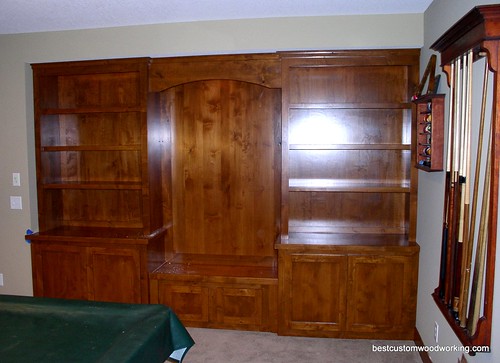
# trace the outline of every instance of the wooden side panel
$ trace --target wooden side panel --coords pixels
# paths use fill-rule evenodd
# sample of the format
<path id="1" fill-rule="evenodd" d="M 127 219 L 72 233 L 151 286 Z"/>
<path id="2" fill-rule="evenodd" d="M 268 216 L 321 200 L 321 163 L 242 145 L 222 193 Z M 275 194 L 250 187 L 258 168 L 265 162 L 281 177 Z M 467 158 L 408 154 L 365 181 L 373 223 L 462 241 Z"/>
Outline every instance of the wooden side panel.
<path id="1" fill-rule="evenodd" d="M 176 252 L 189 253 L 208 253 L 215 254 L 272 256 L 274 252 L 276 201 L 275 178 L 280 178 L 274 156 L 276 151 L 275 128 L 279 125 L 280 105 L 280 92 L 244 82 L 228 81 L 203 81 L 182 85 L 168 91 L 175 100 L 172 110 L 173 146 L 173 211 L 176 224 L 174 231 L 174 248 Z"/>
<path id="2" fill-rule="evenodd" d="M 64 298 L 73 299 L 88 299 L 87 281 L 87 264 L 85 248 L 63 245 L 43 245 L 36 243 L 32 243 L 33 275 L 34 291 L 34 295 L 38 297 Z"/>

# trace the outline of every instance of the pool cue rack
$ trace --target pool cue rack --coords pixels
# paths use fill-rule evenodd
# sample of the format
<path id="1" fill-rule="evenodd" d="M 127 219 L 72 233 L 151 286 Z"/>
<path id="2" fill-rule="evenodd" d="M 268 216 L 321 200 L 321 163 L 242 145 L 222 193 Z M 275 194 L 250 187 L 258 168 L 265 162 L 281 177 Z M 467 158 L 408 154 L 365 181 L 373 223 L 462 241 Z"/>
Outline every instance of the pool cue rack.
<path id="1" fill-rule="evenodd" d="M 458 59 L 469 53 L 472 59 L 471 64 L 485 57 L 485 80 L 488 73 L 493 73 L 492 96 L 493 100 L 490 135 L 484 140 L 491 143 L 484 168 L 481 172 L 486 192 L 478 193 L 471 198 L 472 206 L 471 216 L 474 216 L 474 204 L 481 200 L 481 215 L 478 238 L 468 247 L 470 251 L 476 250 L 474 267 L 469 270 L 467 265 L 460 265 L 459 259 L 453 260 L 454 250 L 449 238 L 444 237 L 449 234 L 443 226 L 443 247 L 448 240 L 448 246 L 442 250 L 439 285 L 432 295 L 437 305 L 462 344 L 469 347 L 489 347 L 491 343 L 491 332 L 493 316 L 493 297 L 494 293 L 496 245 L 498 222 L 498 198 L 500 175 L 499 163 L 500 157 L 499 149 L 500 143 L 500 115 L 498 111 L 500 91 L 500 84 L 496 75 L 500 66 L 500 5 L 476 6 L 456 23 L 433 44 L 430 48 L 441 53 L 441 66 L 448 78 L 448 84 L 452 90 L 454 81 L 461 78 L 453 75 L 461 69 Z M 468 272 L 474 276 L 465 278 L 465 282 L 470 282 L 470 302 L 467 295 L 459 297 L 458 303 L 469 302 L 469 313 L 463 321 L 455 310 L 455 304 L 451 287 L 455 286 L 456 280 L 452 274 L 445 273 L 442 279 L 442 272 L 456 270 L 454 264 L 458 264 L 462 271 Z M 487 104 L 484 100 L 487 88 L 483 86 L 483 103 Z M 456 243 L 457 248 L 467 246 Z M 471 217 L 471 223 L 475 221 L 476 217 Z M 469 236 L 474 236 L 473 232 L 469 230 Z M 472 348 L 470 355 L 475 354 Z"/>
<path id="2" fill-rule="evenodd" d="M 443 171 L 443 146 L 444 114 L 444 104 L 445 94 L 430 94 L 416 98 L 413 102 L 416 106 L 417 137 L 417 141 L 415 145 L 416 165 L 417 168 L 428 172 Z"/>

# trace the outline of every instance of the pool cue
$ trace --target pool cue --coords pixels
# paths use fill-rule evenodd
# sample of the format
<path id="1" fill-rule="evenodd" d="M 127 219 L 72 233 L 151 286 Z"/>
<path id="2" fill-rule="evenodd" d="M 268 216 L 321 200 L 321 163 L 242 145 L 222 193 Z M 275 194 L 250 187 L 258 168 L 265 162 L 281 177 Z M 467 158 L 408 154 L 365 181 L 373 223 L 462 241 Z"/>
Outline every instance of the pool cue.
<path id="1" fill-rule="evenodd" d="M 483 291 L 484 275 L 486 251 L 486 246 L 488 239 L 488 231 L 490 203 L 491 171 L 491 160 L 492 146 L 491 144 L 492 132 L 491 129 L 488 141 L 488 151 L 486 165 L 486 170 L 484 178 L 483 196 L 481 208 L 480 223 L 477 248 L 476 249 L 474 269 L 471 290 L 471 295 L 467 325 L 468 335 L 473 336 L 476 332 L 481 306 L 481 298 Z"/>
<path id="2" fill-rule="evenodd" d="M 486 57 L 484 70 L 481 109 L 480 113 L 478 142 L 477 147 L 472 202 L 473 200 L 470 218 L 470 224 L 467 239 L 467 247 L 463 255 L 463 265 L 462 280 L 460 298 L 461 307 L 459 310 L 459 319 L 461 328 L 465 328 L 467 324 L 467 313 L 469 297 L 471 268 L 472 256 L 475 238 L 477 211 L 479 191 L 479 183 L 482 159 L 483 148 L 484 128 L 486 108 L 487 92 L 489 79 L 488 62 Z"/>
<path id="3" fill-rule="evenodd" d="M 471 169 L 470 165 L 471 155 L 470 150 L 471 144 L 470 140 L 471 136 L 472 110 L 472 77 L 473 53 L 472 50 L 467 53 L 467 93 L 465 103 L 465 111 L 464 140 L 465 148 L 463 168 L 464 176 L 464 182 L 462 185 L 462 191 L 463 199 L 461 204 L 462 208 L 462 212 L 461 221 L 462 225 L 460 231 L 459 238 L 462 248 L 459 264 L 460 264 L 460 273 L 457 278 L 456 294 L 458 302 L 457 309 L 458 313 L 457 317 L 459 321 L 465 320 L 464 301 L 467 298 L 463 296 L 465 280 L 465 273 L 467 261 L 467 257 L 470 248 L 469 237 L 470 227 L 470 177 Z"/>
<path id="4" fill-rule="evenodd" d="M 454 244 L 456 233 L 456 203 L 457 193 L 458 171 L 458 147 L 459 141 L 457 136 L 459 128 L 458 124 L 460 117 L 459 101 L 461 96 L 461 74 L 460 69 L 461 63 L 461 59 L 458 58 L 456 63 L 455 70 L 456 83 L 454 100 L 455 99 L 453 110 L 454 114 L 453 120 L 452 139 L 449 141 L 452 143 L 450 169 L 450 177 L 448 197 L 448 221 L 447 250 L 446 271 L 444 303 L 448 306 L 452 306 L 452 290 L 454 270 L 455 247 Z"/>
<path id="5" fill-rule="evenodd" d="M 455 94 L 455 60 L 452 60 L 450 68 L 450 86 L 449 109 L 448 134 L 446 164 L 445 187 L 444 204 L 443 223 L 443 227 L 441 249 L 440 274 L 439 285 L 439 295 L 440 299 L 444 299 L 445 295 L 447 260 L 448 233 L 449 231 L 449 190 L 451 169 L 452 149 L 452 129 L 454 121 L 454 107 L 453 109 Z"/>
<path id="6" fill-rule="evenodd" d="M 459 140 L 460 152 L 458 156 L 458 179 L 457 200 L 458 204 L 457 208 L 458 214 L 456 239 L 454 243 L 455 249 L 453 275 L 453 300 L 452 307 L 454 312 L 458 313 L 460 290 L 460 281 L 462 266 L 462 261 L 463 241 L 465 218 L 465 191 L 467 187 L 467 147 L 468 149 L 467 136 L 468 100 L 472 85 L 469 72 L 470 67 L 468 55 L 462 55 L 462 91 L 460 103 L 460 117 Z"/>

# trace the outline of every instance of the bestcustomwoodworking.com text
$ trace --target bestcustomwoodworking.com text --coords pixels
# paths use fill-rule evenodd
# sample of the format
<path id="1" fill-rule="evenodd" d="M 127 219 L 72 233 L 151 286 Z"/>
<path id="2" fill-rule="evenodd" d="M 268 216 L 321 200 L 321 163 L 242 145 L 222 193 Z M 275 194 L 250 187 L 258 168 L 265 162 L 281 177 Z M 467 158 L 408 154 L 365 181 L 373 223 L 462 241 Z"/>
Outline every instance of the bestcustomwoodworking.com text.
<path id="1" fill-rule="evenodd" d="M 484 353 L 488 353 L 490 348 L 487 346 L 461 346 L 457 345 L 443 346 L 437 345 L 427 346 L 405 345 L 372 345 L 372 351 L 375 352 L 441 352 L 461 352 L 469 354 L 470 352 L 477 353 L 483 352 Z"/>

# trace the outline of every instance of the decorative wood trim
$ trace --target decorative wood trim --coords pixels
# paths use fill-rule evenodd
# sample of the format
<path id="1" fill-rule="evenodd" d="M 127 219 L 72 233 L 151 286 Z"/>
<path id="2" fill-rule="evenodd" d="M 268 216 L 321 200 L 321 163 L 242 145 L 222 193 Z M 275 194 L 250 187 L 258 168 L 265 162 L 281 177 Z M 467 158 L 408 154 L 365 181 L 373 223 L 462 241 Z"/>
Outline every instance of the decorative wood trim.
<path id="1" fill-rule="evenodd" d="M 184 57 L 158 58 L 153 59 L 150 74 L 150 91 L 157 92 L 185 83 L 196 81 L 218 79 L 235 80 L 253 83 L 270 88 L 281 88 L 281 63 L 278 54 L 249 54 L 247 55 L 231 55 Z"/>

